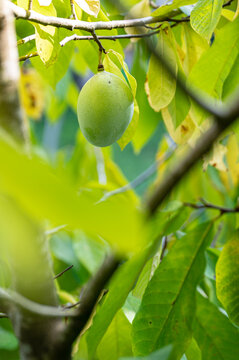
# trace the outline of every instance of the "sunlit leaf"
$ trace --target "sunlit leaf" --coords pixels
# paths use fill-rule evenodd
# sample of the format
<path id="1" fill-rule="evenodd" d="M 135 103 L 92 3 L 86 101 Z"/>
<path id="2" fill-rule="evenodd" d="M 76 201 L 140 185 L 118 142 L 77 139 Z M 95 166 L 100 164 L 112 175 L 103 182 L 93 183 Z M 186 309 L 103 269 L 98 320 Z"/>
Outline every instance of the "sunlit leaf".
<path id="1" fill-rule="evenodd" d="M 170 103 L 175 93 L 176 89 L 176 80 L 166 71 L 164 67 L 155 55 L 152 55 L 150 59 L 148 71 L 147 76 L 147 81 L 145 87 L 149 102 L 150 106 L 156 111 L 159 111 Z M 177 73 L 177 65 L 175 52 L 172 44 L 170 35 L 167 35 L 164 31 L 160 31 L 157 47 L 160 54 L 167 59 L 175 74 Z"/>
<path id="2" fill-rule="evenodd" d="M 173 122 L 173 119 L 167 107 L 166 109 L 162 109 L 162 116 L 167 129 L 170 135 L 174 141 L 178 144 L 185 144 L 190 139 L 193 134 L 195 130 L 195 125 L 190 116 L 191 115 L 187 115 L 185 119 L 175 130 L 175 126 Z"/>
<path id="3" fill-rule="evenodd" d="M 100 9 L 100 0 L 75 0 L 75 1 L 82 9 L 84 11 L 88 14 L 97 17 L 98 14 Z"/>
<path id="4" fill-rule="evenodd" d="M 215 28 L 216 27 L 221 15 L 223 0 L 199 0 L 191 13 L 190 20 L 191 25 L 193 29 L 197 32 L 203 37 L 209 41 Z"/>
<path id="5" fill-rule="evenodd" d="M 152 13 L 152 16 L 162 16 L 166 14 L 171 12 L 173 10 L 178 8 L 182 6 L 193 4 L 197 1 L 195 0 L 173 0 L 172 3 L 167 4 L 164 4 L 157 9 Z"/>

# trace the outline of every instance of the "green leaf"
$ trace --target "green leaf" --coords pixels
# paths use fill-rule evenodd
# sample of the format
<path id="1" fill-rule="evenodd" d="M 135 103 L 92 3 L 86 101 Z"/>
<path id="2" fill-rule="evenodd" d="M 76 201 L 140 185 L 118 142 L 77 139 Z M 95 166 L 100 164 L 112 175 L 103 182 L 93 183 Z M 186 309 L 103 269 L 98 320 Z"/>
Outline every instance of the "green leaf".
<path id="1" fill-rule="evenodd" d="M 238 345 L 239 341 L 239 332 L 230 322 L 227 317 L 205 298 L 201 295 L 197 293 L 197 311 L 193 326 L 194 336 L 201 350 L 203 360 L 238 360 L 239 356 L 239 349 Z"/>
<path id="2" fill-rule="evenodd" d="M 230 72 L 224 83 L 223 88 L 223 99 L 224 99 L 230 95 L 238 88 L 239 80 L 239 55 L 238 55 Z"/>
<path id="3" fill-rule="evenodd" d="M 59 171 L 60 176 L 56 176 L 56 169 L 53 169 L 41 159 L 33 155 L 30 157 L 7 139 L 5 134 L 0 134 L 0 157 L 5 158 L 1 166 L 0 187 L 1 191 L 13 197 L 19 205 L 37 221 L 43 223 L 47 218 L 55 227 L 66 223 L 72 228 L 81 229 L 91 234 L 98 234 L 108 241 L 119 250 L 128 249 L 132 250 L 137 248 L 141 242 L 142 229 L 139 229 L 140 219 L 141 216 L 135 207 L 134 203 L 131 199 L 124 195 L 109 198 L 108 200 L 97 203 L 103 193 L 93 189 L 87 191 L 83 191 L 78 195 L 79 190 L 72 183 L 64 174 L 64 170 Z M 107 218 L 107 226 L 104 225 Z"/>
<path id="4" fill-rule="evenodd" d="M 100 0 L 75 0 L 75 1 L 80 7 L 80 8 L 88 14 L 97 17 L 98 14 L 100 9 Z"/>
<path id="5" fill-rule="evenodd" d="M 47 66 L 51 65 L 56 61 L 60 47 L 59 43 L 58 28 L 49 25 L 45 26 L 39 24 L 33 23 L 36 31 L 36 45 L 37 51 L 43 63 Z M 51 2 L 48 6 L 40 6 L 39 1 L 37 0 L 33 0 L 32 5 L 32 10 L 43 15 L 48 16 L 56 16 L 57 14 L 56 10 Z M 28 0 L 17 0 L 17 4 L 21 7 L 28 9 Z"/>
<path id="6" fill-rule="evenodd" d="M 134 111 L 132 119 L 126 130 L 123 135 L 117 142 L 122 150 L 124 149 L 127 144 L 131 141 L 137 129 L 139 118 L 139 108 L 136 99 L 134 101 Z"/>
<path id="7" fill-rule="evenodd" d="M 109 291 L 103 304 L 95 316 L 93 320 L 93 324 L 88 331 L 87 336 L 87 341 L 90 359 L 93 358 L 96 350 L 108 327 L 113 319 L 118 310 L 122 307 L 129 293 L 134 285 L 136 280 L 140 273 L 150 253 L 151 249 L 149 248 L 148 250 L 136 255 L 131 259 L 121 266 L 117 272 L 112 279 L 109 287 Z"/>
<path id="8" fill-rule="evenodd" d="M 172 100 L 174 96 L 176 89 L 176 80 L 166 71 L 164 67 L 156 56 L 152 55 L 149 62 L 149 66 L 147 76 L 147 81 L 145 86 L 150 106 L 156 111 L 160 111 L 160 110 L 168 105 Z M 175 74 L 177 74 L 177 63 L 176 56 L 172 42 L 172 34 L 167 35 L 164 31 L 160 31 L 157 47 L 157 51 L 165 57 L 172 68 Z"/>
<path id="9" fill-rule="evenodd" d="M 205 50 L 207 50 L 209 46 L 206 40 L 204 39 L 196 33 L 188 23 L 184 23 L 182 27 L 183 31 L 183 44 L 185 52 L 185 57 L 183 61 L 183 67 L 186 74 L 188 75 L 191 71 L 194 66 L 198 61 Z"/>
<path id="10" fill-rule="evenodd" d="M 168 106 L 168 111 L 171 116 L 172 121 L 175 129 L 184 121 L 188 114 L 190 109 L 191 104 L 189 98 L 181 88 L 182 87 L 177 86 L 175 95 L 172 100 Z"/>
<path id="11" fill-rule="evenodd" d="M 239 52 L 239 34 L 238 30 L 239 22 L 239 18 L 223 27 L 218 33 L 213 44 L 202 56 L 191 72 L 188 80 L 190 85 L 194 86 L 196 91 L 200 90 L 214 98 L 220 99 L 222 94 L 223 84 L 229 73 Z M 193 103 L 193 116 L 195 121 L 199 124 L 207 117 L 206 113 Z"/>
<path id="12" fill-rule="evenodd" d="M 190 20 L 191 25 L 193 29 L 203 37 L 209 41 L 212 35 L 212 34 L 218 23 L 221 15 L 223 0 L 199 0 L 191 13 Z"/>
<path id="13" fill-rule="evenodd" d="M 173 353 L 170 359 L 180 359 L 190 343 L 191 337 L 191 324 L 195 309 L 195 297 L 196 287 L 203 273 L 205 264 L 204 257 L 204 251 L 206 247 L 211 239 L 212 229 L 210 224 L 202 224 L 182 238 L 176 241 L 175 245 L 164 259 L 155 272 L 144 294 L 140 308 L 133 322 L 133 350 L 136 355 L 147 355 L 159 348 L 169 344 L 174 344 Z"/>
<path id="14" fill-rule="evenodd" d="M 239 234 L 237 231 L 231 240 L 227 242 L 222 251 L 216 266 L 216 276 L 217 296 L 223 305 L 228 314 L 229 318 L 236 324 L 239 325 Z"/>
<path id="15" fill-rule="evenodd" d="M 164 5 L 161 6 L 152 13 L 152 16 L 162 16 L 167 14 L 171 12 L 172 10 L 177 9 L 182 6 L 193 4 L 198 0 L 173 0 L 171 4 L 169 6 L 168 4 Z"/>
<path id="16" fill-rule="evenodd" d="M 18 341 L 14 334 L 8 331 L 1 327 L 0 328 L 0 349 L 11 350 L 15 350 L 18 346 Z"/>
<path id="17" fill-rule="evenodd" d="M 187 360 L 202 360 L 201 353 L 201 351 L 195 339 L 193 337 L 191 341 L 191 342 L 185 353 L 186 355 Z"/>
<path id="18" fill-rule="evenodd" d="M 98 347 L 97 354 L 99 360 L 117 360 L 123 356 L 132 356 L 131 335 L 131 325 L 130 323 L 121 309 L 116 315 L 111 323 Z"/>
<path id="19" fill-rule="evenodd" d="M 171 352 L 172 347 L 171 345 L 166 347 L 165 347 L 162 349 L 153 353 L 148 356 L 144 357 L 136 357 L 126 358 L 122 358 L 119 360 L 168 360 Z"/>

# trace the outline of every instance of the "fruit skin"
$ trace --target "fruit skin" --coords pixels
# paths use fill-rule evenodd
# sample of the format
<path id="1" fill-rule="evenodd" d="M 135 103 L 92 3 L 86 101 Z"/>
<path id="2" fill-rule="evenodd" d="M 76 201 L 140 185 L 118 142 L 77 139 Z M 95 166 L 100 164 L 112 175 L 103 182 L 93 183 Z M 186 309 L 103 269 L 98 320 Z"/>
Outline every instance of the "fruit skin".
<path id="1" fill-rule="evenodd" d="M 117 141 L 123 134 L 132 119 L 134 109 L 133 96 L 129 86 L 121 78 L 114 74 L 102 70 L 92 77 L 83 87 L 79 95 L 77 109 L 78 119 L 82 133 L 90 143 L 96 146 L 103 147 L 108 146 Z"/>

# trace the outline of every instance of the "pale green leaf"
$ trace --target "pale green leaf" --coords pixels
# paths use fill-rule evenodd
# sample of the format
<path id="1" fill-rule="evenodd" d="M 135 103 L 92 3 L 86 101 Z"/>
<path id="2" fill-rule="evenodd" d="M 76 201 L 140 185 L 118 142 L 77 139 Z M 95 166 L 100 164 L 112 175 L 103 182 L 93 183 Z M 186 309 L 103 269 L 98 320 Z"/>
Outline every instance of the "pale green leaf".
<path id="1" fill-rule="evenodd" d="M 1 214 L 0 221 L 0 227 L 1 247 L 3 251 L 1 251 L 1 257 L 5 252 L 7 261 L 11 269 L 13 286 L 14 290 L 31 300 L 43 304 L 52 305 L 56 305 L 56 295 L 51 268 L 51 261 L 49 255 L 48 243 L 42 228 L 38 225 L 36 221 L 21 208 L 18 203 L 4 195 L 0 194 L 0 210 Z M 2 176 L 0 181 L 2 185 Z M 11 166 L 10 161 L 8 166 Z"/>
<path id="2" fill-rule="evenodd" d="M 230 322 L 227 317 L 205 298 L 198 293 L 197 296 L 197 310 L 193 326 L 194 336 L 201 350 L 203 360 L 238 360 L 239 356 L 239 349 L 238 345 L 239 341 L 239 332 Z"/>
<path id="3" fill-rule="evenodd" d="M 149 66 L 147 76 L 147 81 L 145 86 L 148 97 L 149 104 L 155 111 L 159 111 L 170 103 L 174 96 L 176 89 L 176 82 L 175 78 L 170 75 L 155 55 L 152 55 L 149 62 Z M 172 42 L 171 34 L 167 35 L 164 31 L 160 31 L 157 47 L 157 50 L 168 62 L 172 68 L 175 74 L 177 73 L 177 63 L 176 56 Z"/>
<path id="4" fill-rule="evenodd" d="M 172 121 L 175 129 L 177 129 L 180 124 L 185 120 L 189 112 L 191 104 L 189 98 L 181 88 L 180 86 L 177 86 L 175 95 L 172 100 L 168 106 L 168 111 L 171 116 Z"/>
<path id="5" fill-rule="evenodd" d="M 142 232 L 139 228 L 140 215 L 131 199 L 123 195 L 109 198 L 107 201 L 97 203 L 103 193 L 96 190 L 82 191 L 78 196 L 79 189 L 73 186 L 62 170 L 59 177 L 56 175 L 56 171 L 41 159 L 33 155 L 30 157 L 17 147 L 6 140 L 5 134 L 0 134 L 0 157 L 5 159 L 1 164 L 0 187 L 1 191 L 12 196 L 21 207 L 34 218 L 38 221 L 41 222 L 47 219 L 55 226 L 66 224 L 73 228 L 78 228 L 90 233 L 99 235 L 109 242 L 119 250 L 128 249 L 132 250 L 137 248 L 143 239 Z M 108 225 L 104 226 L 106 218 Z"/>
<path id="6" fill-rule="evenodd" d="M 239 80 L 239 55 L 238 55 L 230 72 L 224 83 L 223 88 L 223 96 L 222 94 L 223 99 L 227 97 L 233 93 L 237 88 L 238 90 Z"/>
<path id="7" fill-rule="evenodd" d="M 211 225 L 206 224 L 202 224 L 179 240 L 177 240 L 174 246 L 158 267 L 153 276 L 144 294 L 140 308 L 133 322 L 133 350 L 136 355 L 146 355 L 169 344 L 173 344 L 173 352 L 170 359 L 180 359 L 190 343 L 192 330 L 191 327 L 195 309 L 195 297 L 196 287 L 203 273 L 205 264 L 204 257 L 204 251 L 206 247 L 211 239 Z"/>
<path id="8" fill-rule="evenodd" d="M 193 29 L 203 37 L 209 41 L 212 35 L 212 34 L 218 23 L 221 15 L 223 0 L 199 0 L 191 13 L 190 20 L 191 25 Z"/>
<path id="9" fill-rule="evenodd" d="M 33 23 L 36 31 L 36 48 L 42 62 L 47 66 L 51 65 L 56 61 L 60 47 L 59 43 L 59 39 L 58 28 L 49 25 L 45 26 L 39 24 Z M 58 16 L 54 5 L 50 2 L 49 6 L 45 5 L 41 7 L 38 0 L 33 0 L 32 5 L 32 10 L 33 10 L 43 15 L 48 16 Z M 28 10 L 28 0 L 18 0 L 17 3 L 20 6 Z"/>
<path id="10" fill-rule="evenodd" d="M 195 339 L 193 337 L 190 343 L 190 344 L 185 353 L 186 355 L 187 360 L 202 360 L 201 351 Z"/>
<path id="11" fill-rule="evenodd" d="M 210 48 L 204 53 L 198 62 L 193 68 L 188 78 L 189 84 L 195 87 L 195 92 L 200 90 L 214 98 L 219 99 L 221 98 L 222 91 L 224 82 L 230 71 L 239 52 L 239 33 L 238 29 L 239 23 L 239 18 L 225 26 L 218 32 L 214 42 Z M 194 104 L 193 107 L 193 117 L 196 122 L 200 124 L 207 116 L 204 111 Z"/>
<path id="12" fill-rule="evenodd" d="M 75 1 L 83 11 L 85 11 L 87 14 L 92 15 L 95 17 L 97 17 L 98 14 L 100 9 L 100 0 L 75 0 Z"/>
<path id="13" fill-rule="evenodd" d="M 217 296 L 223 305 L 228 314 L 229 318 L 236 324 L 239 325 L 239 234 L 237 231 L 232 238 L 228 241 L 224 247 L 217 263 L 216 268 L 216 276 Z"/>
<path id="14" fill-rule="evenodd" d="M 206 40 L 204 39 L 194 31 L 190 25 L 184 22 L 183 27 L 183 45 L 185 52 L 185 56 L 183 62 L 183 67 L 186 74 L 188 75 L 191 71 L 194 66 L 198 61 L 205 50 L 207 50 L 209 46 Z"/>
<path id="15" fill-rule="evenodd" d="M 121 150 L 123 150 L 127 144 L 131 141 L 134 135 L 138 125 L 139 115 L 139 109 L 136 99 L 134 102 L 134 111 L 132 119 L 126 130 L 123 135 L 118 141 L 119 147 L 120 145 Z"/>
<path id="16" fill-rule="evenodd" d="M 171 12 L 172 10 L 177 9 L 182 6 L 193 4 L 198 0 L 173 0 L 172 3 L 164 5 L 161 6 L 152 13 L 152 16 L 162 16 L 167 14 Z"/>
<path id="17" fill-rule="evenodd" d="M 117 360 L 123 356 L 132 356 L 131 335 L 131 325 L 130 323 L 121 309 L 116 315 L 110 325 L 105 334 L 98 347 L 97 354 L 99 360 Z"/>

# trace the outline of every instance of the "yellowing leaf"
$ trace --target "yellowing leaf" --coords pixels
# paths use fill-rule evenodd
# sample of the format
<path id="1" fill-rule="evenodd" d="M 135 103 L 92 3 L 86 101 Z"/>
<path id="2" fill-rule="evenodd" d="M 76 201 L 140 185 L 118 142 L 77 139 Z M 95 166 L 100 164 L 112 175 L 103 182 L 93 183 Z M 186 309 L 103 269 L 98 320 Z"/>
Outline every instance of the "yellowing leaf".
<path id="1" fill-rule="evenodd" d="M 227 147 L 218 142 L 214 144 L 213 147 L 212 151 L 208 154 L 205 157 L 203 166 L 204 170 L 206 170 L 208 165 L 210 165 L 216 168 L 220 171 L 227 171 L 227 167 L 224 161 L 225 155 L 227 152 Z"/>
<path id="2" fill-rule="evenodd" d="M 173 140 L 178 144 L 185 144 L 190 139 L 193 134 L 195 129 L 195 125 L 190 116 L 191 115 L 187 115 L 187 116 L 183 122 L 175 129 L 174 126 L 172 118 L 169 112 L 168 108 L 164 108 L 163 110 L 162 108 L 162 114 L 164 122 L 169 133 Z"/>
<path id="3" fill-rule="evenodd" d="M 232 21 L 233 21 L 233 20 L 235 17 L 235 13 L 232 11 L 228 9 L 222 9 L 222 16 L 224 16 L 227 20 Z"/>
<path id="4" fill-rule="evenodd" d="M 221 15 L 223 0 L 199 0 L 192 12 L 190 18 L 191 25 L 195 31 L 199 33 L 203 37 L 209 41 L 212 35 L 212 34 L 218 23 Z"/>
<path id="5" fill-rule="evenodd" d="M 137 128 L 139 117 L 139 109 L 136 99 L 134 102 L 134 111 L 132 119 L 129 125 L 123 135 L 118 141 L 120 147 L 122 151 L 129 142 L 130 142 L 134 135 Z"/>
<path id="6" fill-rule="evenodd" d="M 92 16 L 97 17 L 98 14 L 100 9 L 100 1 L 98 0 L 75 0 L 75 1 L 83 11 L 90 15 L 94 15 Z"/>
<path id="7" fill-rule="evenodd" d="M 235 135 L 231 135 L 229 139 L 227 144 L 227 148 L 226 161 L 228 168 L 228 172 L 226 173 L 221 173 L 221 177 L 226 185 L 229 187 L 230 185 L 232 186 L 236 186 L 239 182 L 239 150 L 237 140 Z"/>
<path id="8" fill-rule="evenodd" d="M 36 45 L 37 51 L 43 63 L 47 66 L 51 65 L 56 61 L 57 57 L 60 47 L 59 43 L 58 28 L 49 25 L 45 26 L 39 24 L 33 23 L 36 31 Z M 48 16 L 57 16 L 56 10 L 52 3 L 48 6 L 40 6 L 38 0 L 33 0 L 32 5 L 32 10 L 33 10 L 43 15 Z M 25 9 L 28 9 L 28 0 L 17 0 L 17 4 Z"/>
<path id="9" fill-rule="evenodd" d="M 147 80 L 145 84 L 145 89 L 148 96 L 148 100 L 150 105 L 155 111 L 159 111 L 170 103 L 175 93 L 176 89 L 176 82 L 174 78 L 169 74 L 159 60 L 153 54 L 150 59 L 148 71 L 147 76 Z M 157 49 L 162 56 L 166 58 L 168 62 L 171 66 L 176 74 L 177 72 L 177 63 L 176 56 L 170 35 L 167 35 L 164 31 L 160 31 L 157 47 Z"/>
<path id="10" fill-rule="evenodd" d="M 208 47 L 208 45 L 207 41 L 197 34 L 192 28 L 189 24 L 184 23 L 183 26 L 183 47 L 185 50 L 185 57 L 183 63 L 183 68 L 186 74 L 187 75 L 188 75 L 203 53 Z"/>
<path id="11" fill-rule="evenodd" d="M 21 72 L 20 83 L 20 96 L 23 107 L 27 115 L 32 118 L 36 120 L 40 118 L 43 112 L 45 104 L 44 86 L 41 78 L 39 74 L 32 68 L 28 68 Z"/>

